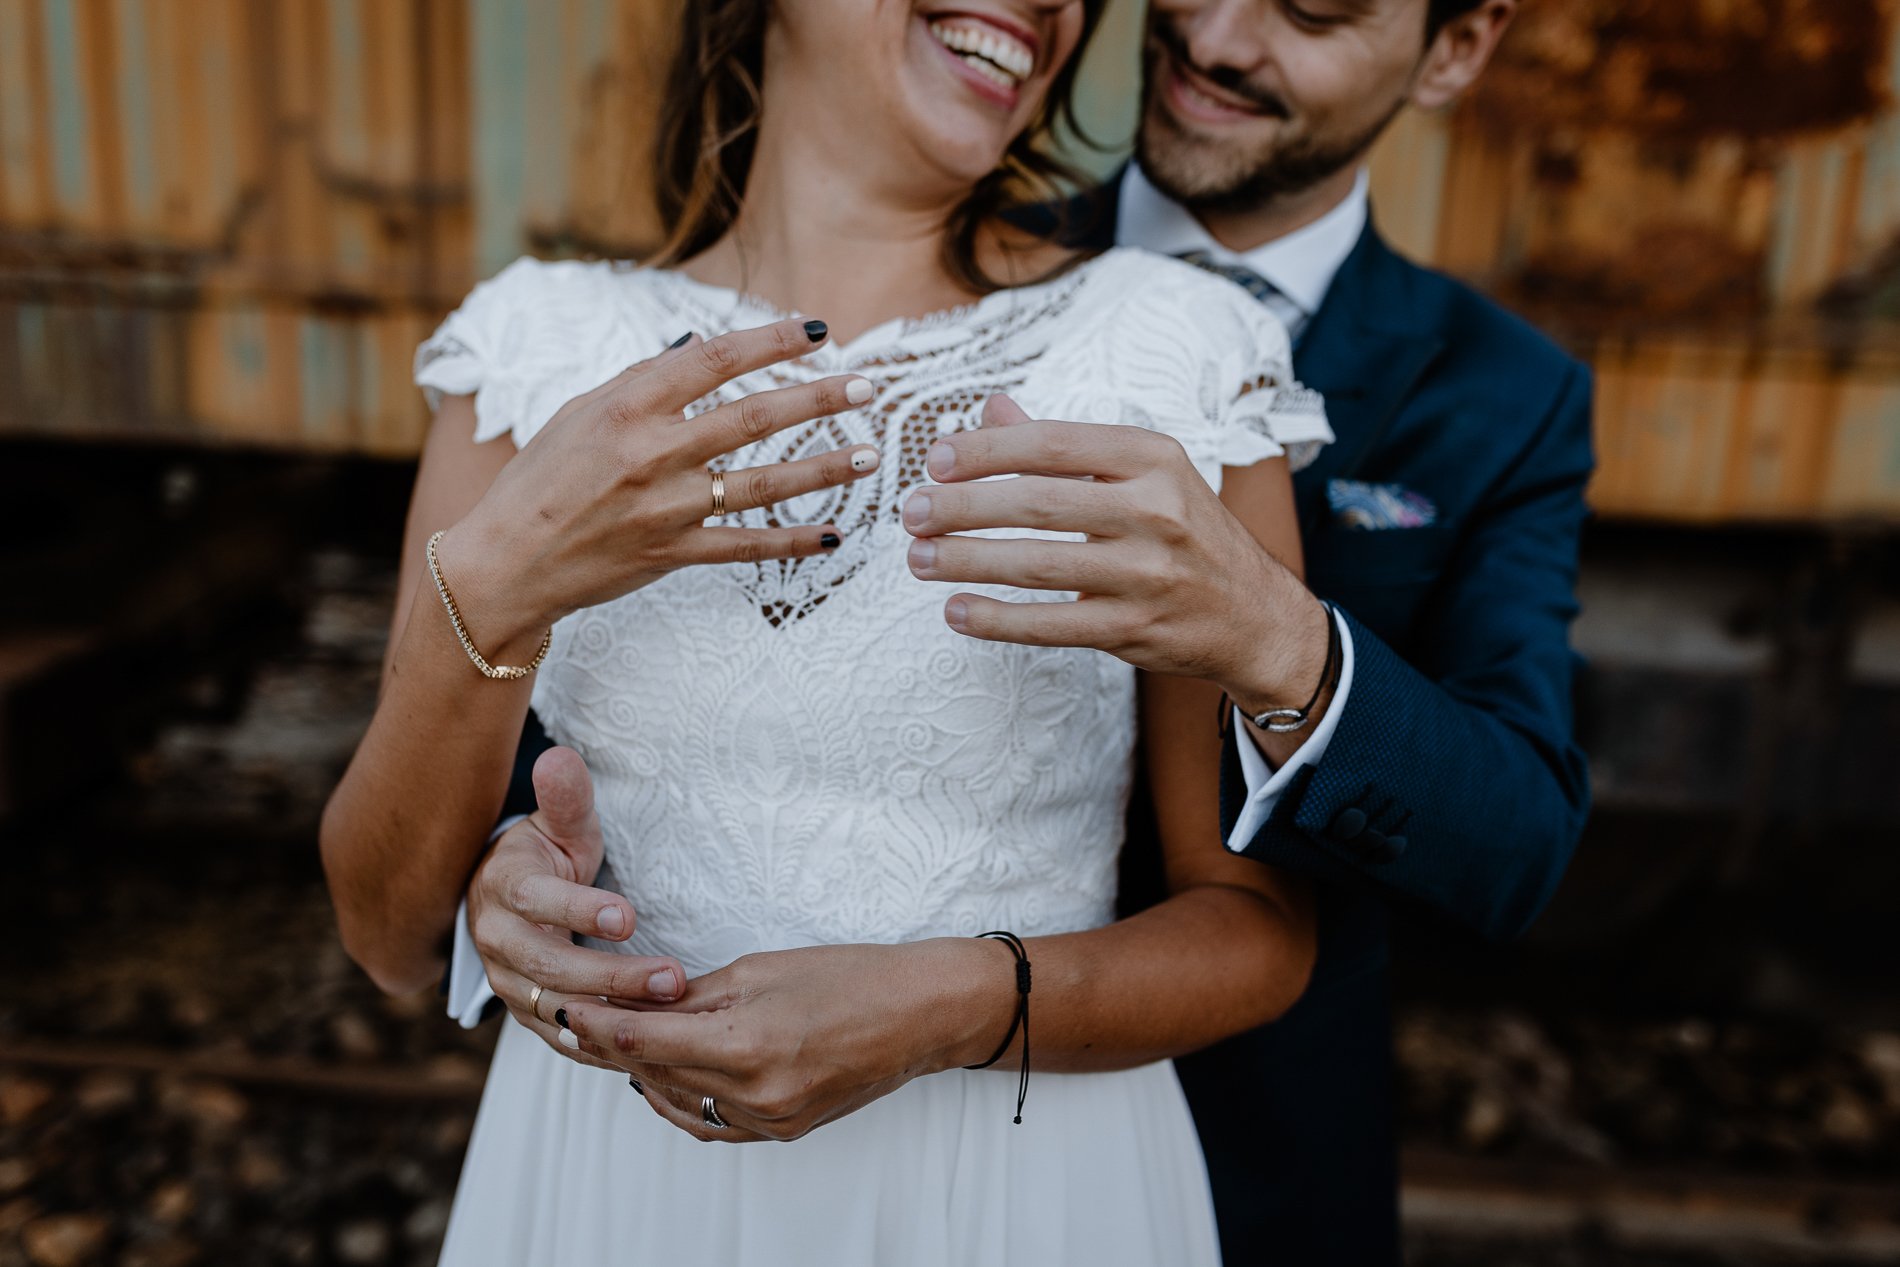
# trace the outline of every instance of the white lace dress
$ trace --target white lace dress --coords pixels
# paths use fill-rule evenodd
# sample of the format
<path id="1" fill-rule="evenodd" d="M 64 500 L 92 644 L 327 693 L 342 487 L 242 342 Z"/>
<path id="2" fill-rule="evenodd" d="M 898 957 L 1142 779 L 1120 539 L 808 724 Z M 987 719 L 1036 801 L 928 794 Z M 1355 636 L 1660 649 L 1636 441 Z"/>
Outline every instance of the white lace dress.
<path id="1" fill-rule="evenodd" d="M 870 406 L 774 437 L 732 459 L 742 466 L 868 442 L 884 454 L 874 477 L 735 522 L 836 522 L 845 538 L 835 554 L 803 561 L 697 568 L 559 622 L 532 698 L 551 735 L 583 754 L 595 778 L 609 864 L 600 882 L 625 892 L 640 914 L 629 952 L 675 954 L 696 974 L 751 952 L 827 943 L 894 942 L 1007 928 L 1031 937 L 1110 922 L 1135 733 L 1134 671 L 1102 653 L 989 644 L 955 635 L 940 616 L 951 587 L 911 576 L 898 512 L 935 437 L 973 425 L 987 396 L 1006 390 L 1033 416 L 1134 424 L 1176 436 L 1205 478 L 1288 451 L 1299 462 L 1330 437 L 1317 398 L 1292 383 L 1284 329 L 1240 289 L 1171 259 L 1116 249 L 1047 284 L 1005 291 L 930 319 L 894 322 L 739 381 L 700 404 L 850 370 L 877 385 Z M 1215 1264 L 1218 1254 L 1203 1158 L 1170 1063 L 1105 1075 L 1033 1075 L 1022 1125 L 1013 1125 L 1014 1070 L 931 1075 L 795 1144 L 702 1145 L 657 1118 L 620 1076 L 571 1063 L 507 1020 L 470 1145 L 441 1262 L 452 1267 L 546 1263 L 953 1267 L 968 1264 Z M 522 260 L 476 290 L 419 353 L 417 381 L 433 394 L 474 394 L 479 437 L 529 442 L 560 405 L 692 330 L 708 336 L 782 317 L 759 301 L 664 270 Z"/>

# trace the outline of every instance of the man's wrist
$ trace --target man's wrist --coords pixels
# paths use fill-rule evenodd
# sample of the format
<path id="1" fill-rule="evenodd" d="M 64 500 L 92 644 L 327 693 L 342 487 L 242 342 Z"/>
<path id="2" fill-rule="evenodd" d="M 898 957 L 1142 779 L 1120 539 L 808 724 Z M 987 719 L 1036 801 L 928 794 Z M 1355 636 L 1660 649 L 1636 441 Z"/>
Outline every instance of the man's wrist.
<path id="1" fill-rule="evenodd" d="M 1270 710 L 1302 708 L 1325 684 L 1334 618 L 1327 608 L 1304 587 L 1293 583 L 1284 597 L 1271 596 L 1265 606 L 1275 617 L 1267 629 L 1250 641 L 1253 653 L 1221 687 L 1245 716 L 1252 718 Z M 1312 708 L 1315 716 L 1323 712 L 1324 690 Z"/>

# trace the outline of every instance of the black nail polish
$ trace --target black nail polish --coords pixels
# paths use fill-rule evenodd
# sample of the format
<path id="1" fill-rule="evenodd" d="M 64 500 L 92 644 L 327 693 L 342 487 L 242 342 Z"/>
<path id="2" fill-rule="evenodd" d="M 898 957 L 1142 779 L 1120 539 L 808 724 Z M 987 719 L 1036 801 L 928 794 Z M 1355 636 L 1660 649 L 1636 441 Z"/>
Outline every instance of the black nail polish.
<path id="1" fill-rule="evenodd" d="M 820 535 L 820 544 L 823 549 L 833 550 L 841 546 L 841 538 L 838 534 L 828 532 Z"/>
<path id="2" fill-rule="evenodd" d="M 803 328 L 811 342 L 816 343 L 824 340 L 828 333 L 828 326 L 823 320 L 812 320 L 806 322 Z"/>
<path id="3" fill-rule="evenodd" d="M 689 331 L 670 344 L 668 350 L 675 350 L 685 345 L 693 336 L 693 332 Z"/>
<path id="4" fill-rule="evenodd" d="M 567 1015 L 564 1008 L 559 1008 L 555 1014 L 555 1018 L 558 1025 L 563 1029 L 569 1029 Z"/>

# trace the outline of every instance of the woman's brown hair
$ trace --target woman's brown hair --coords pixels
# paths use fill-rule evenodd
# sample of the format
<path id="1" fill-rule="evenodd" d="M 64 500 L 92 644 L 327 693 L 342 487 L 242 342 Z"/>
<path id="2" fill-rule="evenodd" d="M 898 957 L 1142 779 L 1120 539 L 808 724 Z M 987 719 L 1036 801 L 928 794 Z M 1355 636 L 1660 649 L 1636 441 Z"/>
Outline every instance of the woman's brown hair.
<path id="1" fill-rule="evenodd" d="M 739 214 L 754 153 L 761 109 L 765 34 L 774 0 L 683 0 L 679 38 L 667 78 L 655 159 L 655 185 L 666 241 L 654 262 L 671 265 L 706 250 L 725 234 Z M 1082 139 L 1073 97 L 1081 55 L 1099 22 L 1107 0 L 1082 0 L 1085 20 L 1077 49 L 1053 80 L 1030 126 L 1012 141 L 999 168 L 979 181 L 945 226 L 944 261 L 952 277 L 978 295 L 1008 285 L 986 274 L 976 258 L 983 227 L 1011 208 L 1040 203 L 1061 206 L 1071 190 L 1090 183 L 1087 174 L 1053 154 L 1047 144 L 1058 126 Z M 1059 213 L 1041 236 L 1054 240 L 1067 228 Z"/>

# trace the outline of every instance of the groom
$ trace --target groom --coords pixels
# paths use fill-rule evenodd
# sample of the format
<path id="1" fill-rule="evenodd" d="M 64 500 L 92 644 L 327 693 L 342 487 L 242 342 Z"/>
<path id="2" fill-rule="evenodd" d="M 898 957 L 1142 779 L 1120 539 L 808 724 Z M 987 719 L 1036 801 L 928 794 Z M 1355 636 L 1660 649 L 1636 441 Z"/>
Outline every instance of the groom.
<path id="1" fill-rule="evenodd" d="M 1468 290 L 1393 255 L 1370 220 L 1363 155 L 1402 105 L 1444 106 L 1476 79 L 1515 12 L 1517 0 L 1154 0 L 1138 157 L 1100 203 L 1094 239 L 1182 254 L 1242 284 L 1293 331 L 1298 376 L 1324 394 L 1337 441 L 1294 479 L 1307 560 L 1305 585 L 1251 542 L 1173 445 L 1139 429 L 1023 420 L 992 404 L 989 427 L 948 437 L 929 458 L 939 485 L 906 509 L 914 572 L 930 579 L 1069 589 L 1051 559 L 989 557 L 987 542 L 948 535 L 993 526 L 1064 527 L 983 476 L 1034 471 L 1094 476 L 1079 488 L 1131 507 L 1123 537 L 1088 542 L 1093 587 L 1113 603 L 950 603 L 945 618 L 973 637 L 1102 647 L 1150 670 L 1213 677 L 1236 702 L 1222 780 L 1228 845 L 1248 857 L 1315 877 L 1321 896 L 1321 954 L 1308 995 L 1281 1021 L 1179 1063 L 1208 1158 L 1227 1262 L 1356 1266 L 1398 1261 L 1386 920 L 1394 903 L 1418 904 L 1491 936 L 1512 936 L 1532 922 L 1560 878 L 1587 812 L 1584 762 L 1571 737 L 1569 625 L 1590 455 L 1588 372 L 1531 329 Z M 491 965 L 586 976 L 585 952 L 534 925 L 597 933 L 582 890 L 547 879 L 546 849 L 589 834 L 543 818 L 505 834 L 470 886 L 473 935 Z M 1338 624 L 1346 666 L 1307 728 L 1289 737 L 1254 728 L 1249 715 L 1303 703 L 1323 676 L 1329 617 Z M 813 1052 L 815 1063 L 888 1068 L 889 1053 Z M 457 973 L 478 986 L 481 969 L 461 954 Z M 522 772 L 547 745 L 524 740 Z"/>

